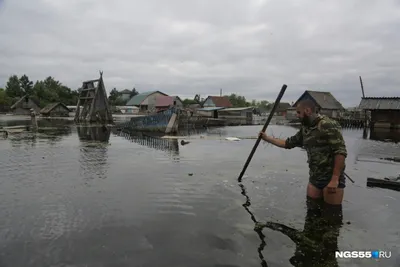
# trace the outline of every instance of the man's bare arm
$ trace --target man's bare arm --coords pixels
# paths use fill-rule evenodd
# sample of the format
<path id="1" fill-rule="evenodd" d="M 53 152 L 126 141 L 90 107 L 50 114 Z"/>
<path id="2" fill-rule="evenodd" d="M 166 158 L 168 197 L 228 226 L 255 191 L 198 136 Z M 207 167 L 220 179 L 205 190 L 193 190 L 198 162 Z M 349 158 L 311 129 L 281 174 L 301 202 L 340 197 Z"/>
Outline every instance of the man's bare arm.
<path id="1" fill-rule="evenodd" d="M 345 162 L 346 157 L 342 154 L 336 154 L 335 157 L 334 163 L 333 176 L 339 178 L 340 174 L 341 175 L 344 168 Z"/>
<path id="2" fill-rule="evenodd" d="M 301 147 L 302 143 L 302 133 L 300 129 L 294 136 L 284 139 L 275 138 L 271 136 L 267 136 L 265 133 L 261 132 L 260 133 L 261 136 L 263 140 L 274 145 L 278 147 L 287 149 L 291 149 L 295 147 Z"/>
<path id="3" fill-rule="evenodd" d="M 278 147 L 285 148 L 286 144 L 286 140 L 276 138 L 269 136 L 265 136 L 267 137 L 263 138 L 266 142 L 270 143 Z"/>

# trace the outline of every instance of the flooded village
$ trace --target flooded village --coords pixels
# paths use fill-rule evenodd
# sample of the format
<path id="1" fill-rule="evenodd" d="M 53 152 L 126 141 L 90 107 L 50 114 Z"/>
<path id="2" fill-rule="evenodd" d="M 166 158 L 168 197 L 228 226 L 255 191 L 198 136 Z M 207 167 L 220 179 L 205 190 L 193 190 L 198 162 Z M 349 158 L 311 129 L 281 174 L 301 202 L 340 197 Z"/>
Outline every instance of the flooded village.
<path id="1" fill-rule="evenodd" d="M 289 102 L 281 101 L 274 113 L 267 133 L 285 138 L 295 134 L 299 126 L 296 116 L 296 105 L 305 98 L 314 101 L 320 113 L 340 122 L 347 147 L 346 172 L 354 183 L 347 178 L 343 214 L 335 227 L 324 228 L 324 222 L 310 222 L 310 215 L 307 211 L 305 195 L 308 178 L 307 155 L 300 149 L 286 151 L 261 142 L 241 185 L 236 180 L 262 127 L 268 119 L 272 106 L 236 105 L 225 95 L 196 96 L 188 102 L 171 92 L 155 91 L 135 92 L 124 90 L 119 93 L 119 103 L 111 99 L 101 73 L 97 79 L 84 81 L 76 96 L 76 105 L 60 102 L 41 104 L 40 100 L 27 94 L 22 96 L 0 115 L 0 149 L 2 221 L 2 250 L 0 266 L 368 266 L 400 266 L 399 200 L 400 182 L 396 180 L 400 173 L 400 97 L 361 97 L 358 107 L 345 108 L 331 92 L 308 90 Z M 389 259 L 335 259 L 335 251 L 351 251 L 355 249 L 391 251 Z M 255 230 L 255 222 L 269 222 L 262 232 Z M 326 241 L 320 239 L 328 234 Z"/>

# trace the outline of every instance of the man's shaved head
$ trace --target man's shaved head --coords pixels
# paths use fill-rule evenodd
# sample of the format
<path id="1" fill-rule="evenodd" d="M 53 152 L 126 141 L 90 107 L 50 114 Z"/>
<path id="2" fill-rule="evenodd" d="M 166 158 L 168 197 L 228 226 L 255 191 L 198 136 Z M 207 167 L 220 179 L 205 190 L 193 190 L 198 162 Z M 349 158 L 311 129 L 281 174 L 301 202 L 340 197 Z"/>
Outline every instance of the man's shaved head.
<path id="1" fill-rule="evenodd" d="M 317 105 L 311 100 L 303 100 L 298 103 L 297 108 L 296 106 L 297 118 L 301 121 L 303 125 L 310 125 L 311 123 L 318 115 Z"/>

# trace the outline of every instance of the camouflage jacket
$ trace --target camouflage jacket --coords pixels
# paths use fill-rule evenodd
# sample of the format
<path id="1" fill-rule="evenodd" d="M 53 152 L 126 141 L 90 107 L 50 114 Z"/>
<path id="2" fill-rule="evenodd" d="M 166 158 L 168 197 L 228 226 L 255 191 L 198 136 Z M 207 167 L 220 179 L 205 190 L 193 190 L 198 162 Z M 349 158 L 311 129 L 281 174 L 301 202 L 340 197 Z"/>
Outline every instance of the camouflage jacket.
<path id="1" fill-rule="evenodd" d="M 285 149 L 291 149 L 295 147 L 302 147 L 307 151 L 310 179 L 311 180 L 330 180 L 332 176 L 334 167 L 335 155 L 340 154 L 347 157 L 347 152 L 345 142 L 342 135 L 340 126 L 336 121 L 332 120 L 325 116 L 319 115 L 310 126 L 302 126 L 300 130 L 293 136 L 286 139 Z M 342 175 L 345 173 L 343 168 Z"/>

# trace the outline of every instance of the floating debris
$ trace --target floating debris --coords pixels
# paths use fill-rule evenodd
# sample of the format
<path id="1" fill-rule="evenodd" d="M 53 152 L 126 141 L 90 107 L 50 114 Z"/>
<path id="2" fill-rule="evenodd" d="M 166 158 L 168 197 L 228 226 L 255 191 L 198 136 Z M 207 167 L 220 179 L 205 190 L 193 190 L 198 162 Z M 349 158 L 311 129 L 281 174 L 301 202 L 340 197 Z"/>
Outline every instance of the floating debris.
<path id="1" fill-rule="evenodd" d="M 234 141 L 239 141 L 242 140 L 236 137 L 226 137 L 225 140 Z"/>

